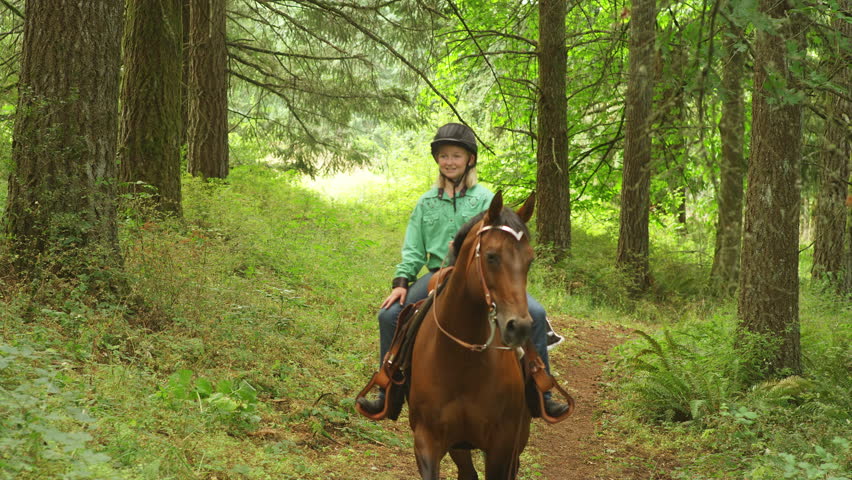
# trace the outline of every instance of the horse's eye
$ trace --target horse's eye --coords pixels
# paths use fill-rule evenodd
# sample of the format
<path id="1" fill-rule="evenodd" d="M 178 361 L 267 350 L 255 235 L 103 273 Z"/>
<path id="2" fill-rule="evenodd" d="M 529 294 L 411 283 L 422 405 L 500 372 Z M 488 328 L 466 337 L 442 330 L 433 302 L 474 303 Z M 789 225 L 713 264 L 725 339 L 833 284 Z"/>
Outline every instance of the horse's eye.
<path id="1" fill-rule="evenodd" d="M 500 264 L 500 258 L 498 254 L 494 253 L 490 253 L 486 254 L 486 260 L 490 265 L 494 265 L 495 266 Z"/>

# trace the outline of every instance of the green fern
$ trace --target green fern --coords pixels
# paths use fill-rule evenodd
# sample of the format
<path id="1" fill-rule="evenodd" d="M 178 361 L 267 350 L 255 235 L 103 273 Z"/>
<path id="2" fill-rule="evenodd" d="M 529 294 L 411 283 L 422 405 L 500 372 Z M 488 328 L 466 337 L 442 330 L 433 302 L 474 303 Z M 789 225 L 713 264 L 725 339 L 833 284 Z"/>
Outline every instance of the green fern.
<path id="1" fill-rule="evenodd" d="M 629 368 L 641 374 L 627 387 L 638 396 L 640 411 L 652 419 L 660 421 L 682 421 L 699 420 L 707 414 L 717 411 L 730 392 L 730 381 L 701 355 L 675 339 L 674 335 L 666 329 L 662 333 L 662 341 L 641 330 L 633 332 L 646 341 L 648 346 L 627 359 Z"/>

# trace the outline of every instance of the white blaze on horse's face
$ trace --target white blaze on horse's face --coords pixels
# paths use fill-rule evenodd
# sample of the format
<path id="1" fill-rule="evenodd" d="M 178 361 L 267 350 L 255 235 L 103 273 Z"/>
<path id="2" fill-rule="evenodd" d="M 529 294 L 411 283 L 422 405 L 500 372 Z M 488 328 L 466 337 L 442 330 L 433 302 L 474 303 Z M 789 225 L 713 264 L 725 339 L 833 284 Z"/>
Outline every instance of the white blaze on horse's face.
<path id="1" fill-rule="evenodd" d="M 512 348 L 522 346 L 530 336 L 532 331 L 532 319 L 529 315 L 526 292 L 527 275 L 534 255 L 528 239 L 524 234 L 504 225 L 483 227 L 479 232 L 479 260 L 487 290 L 490 294 L 493 309 L 491 315 L 496 315 L 496 322 L 499 328 L 503 344 Z"/>

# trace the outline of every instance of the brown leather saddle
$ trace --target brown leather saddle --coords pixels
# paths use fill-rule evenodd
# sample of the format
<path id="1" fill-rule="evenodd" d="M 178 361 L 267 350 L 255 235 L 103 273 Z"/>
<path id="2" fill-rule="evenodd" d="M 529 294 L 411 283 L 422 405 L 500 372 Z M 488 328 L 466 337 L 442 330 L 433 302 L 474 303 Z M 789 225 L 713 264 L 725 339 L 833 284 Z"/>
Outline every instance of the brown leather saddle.
<path id="1" fill-rule="evenodd" d="M 365 397 L 375 386 L 385 392 L 385 404 L 382 410 L 374 414 L 367 412 L 356 402 L 356 409 L 359 413 L 372 420 L 390 419 L 397 420 L 408 393 L 411 362 L 411 355 L 418 330 L 429 311 L 435 298 L 447 283 L 443 280 L 453 271 L 451 266 L 435 274 L 430 284 L 430 288 L 437 284 L 426 299 L 408 305 L 400 312 L 392 343 L 379 368 L 355 399 Z M 542 419 L 549 423 L 558 423 L 572 414 L 575 407 L 575 402 L 572 396 L 566 392 L 546 370 L 543 362 L 533 344 L 529 340 L 524 348 L 524 355 L 520 360 L 525 379 L 527 404 L 533 417 Z M 554 389 L 563 396 L 569 406 L 569 410 L 557 417 L 548 416 L 544 405 L 544 393 Z"/>

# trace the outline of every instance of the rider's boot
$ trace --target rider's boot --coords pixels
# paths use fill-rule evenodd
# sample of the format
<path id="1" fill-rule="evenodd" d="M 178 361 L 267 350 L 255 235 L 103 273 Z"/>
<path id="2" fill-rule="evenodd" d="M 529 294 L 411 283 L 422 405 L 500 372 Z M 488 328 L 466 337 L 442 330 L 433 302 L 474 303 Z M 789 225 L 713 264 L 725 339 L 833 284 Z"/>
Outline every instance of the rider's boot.
<path id="1" fill-rule="evenodd" d="M 553 398 L 550 391 L 544 392 L 544 405 L 547 415 L 551 417 L 557 418 L 564 414 L 570 408 L 568 404 L 559 401 Z"/>
<path id="2" fill-rule="evenodd" d="M 373 415 L 380 412 L 384 409 L 385 403 L 385 392 L 381 390 L 375 399 L 370 400 L 365 397 L 359 397 L 357 400 L 358 405 L 365 411 L 370 414 Z"/>

